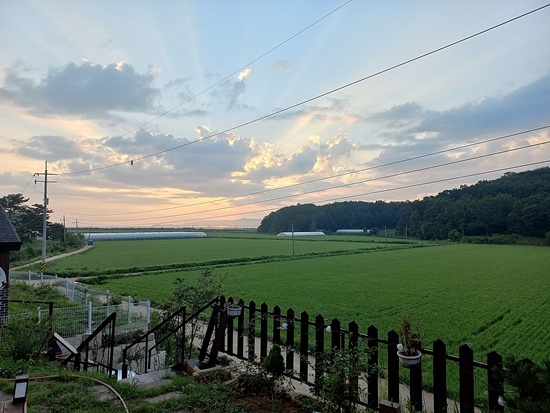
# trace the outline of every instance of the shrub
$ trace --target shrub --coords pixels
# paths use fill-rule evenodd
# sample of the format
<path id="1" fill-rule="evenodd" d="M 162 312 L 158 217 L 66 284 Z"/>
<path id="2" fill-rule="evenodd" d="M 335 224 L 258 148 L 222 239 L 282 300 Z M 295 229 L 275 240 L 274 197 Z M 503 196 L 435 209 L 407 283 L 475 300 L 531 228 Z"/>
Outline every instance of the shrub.
<path id="1" fill-rule="evenodd" d="M 504 380 L 505 384 L 514 388 L 514 391 L 506 392 L 504 398 L 508 412 L 517 413 L 531 413 L 550 412 L 550 359 L 548 359 L 541 364 L 534 363 L 529 360 L 517 360 L 513 358 L 508 358 L 504 364 L 504 369 L 498 372 L 500 378 Z"/>
<path id="2" fill-rule="evenodd" d="M 47 348 L 47 343 L 50 336 L 50 325 L 49 320 L 44 320 L 39 321 L 34 317 L 25 317 L 10 321 L 9 324 L 1 328 L 0 333 L 2 339 L 0 342 L 0 356 L 10 357 L 14 360 L 19 360 L 28 361 L 36 359 L 40 354 L 43 349 Z"/>

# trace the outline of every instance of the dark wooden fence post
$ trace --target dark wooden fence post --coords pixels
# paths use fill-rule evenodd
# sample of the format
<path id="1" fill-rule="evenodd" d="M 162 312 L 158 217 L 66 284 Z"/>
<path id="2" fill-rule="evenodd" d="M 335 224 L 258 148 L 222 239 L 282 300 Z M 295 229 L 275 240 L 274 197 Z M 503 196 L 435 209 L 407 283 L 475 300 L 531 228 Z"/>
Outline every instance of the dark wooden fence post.
<path id="1" fill-rule="evenodd" d="M 218 320 L 220 312 L 220 306 L 216 303 L 213 308 L 208 326 L 205 334 L 203 340 L 199 354 L 199 361 L 203 362 L 206 358 L 208 351 L 208 346 L 210 342 L 215 329 L 218 324 Z"/>
<path id="2" fill-rule="evenodd" d="M 378 375 L 378 329 L 372 325 L 368 329 L 368 346 L 369 350 L 368 361 L 367 383 L 368 397 L 367 402 L 370 409 L 378 409 L 379 382 Z"/>
<path id="3" fill-rule="evenodd" d="M 433 343 L 433 369 L 434 391 L 434 413 L 447 413 L 447 386 L 446 363 L 446 345 L 442 340 L 438 340 Z"/>
<path id="4" fill-rule="evenodd" d="M 474 385 L 473 350 L 467 345 L 462 345 L 459 349 L 459 361 L 460 369 L 459 373 L 460 395 L 460 413 L 474 413 Z"/>
<path id="5" fill-rule="evenodd" d="M 359 325 L 355 322 L 350 322 L 348 328 L 350 333 L 349 340 L 349 348 L 351 352 L 353 367 L 349 378 L 350 392 L 354 403 L 358 400 L 359 390 L 359 385 L 358 358 L 359 358 L 358 349 Z"/>
<path id="6" fill-rule="evenodd" d="M 186 318 L 186 307 L 183 307 L 182 313 L 181 316 L 181 323 L 178 323 L 179 327 L 181 330 L 182 343 L 181 348 L 181 362 L 183 363 L 185 359 L 186 341 L 186 326 L 185 322 Z M 113 338 L 115 337 L 115 333 L 113 330 Z"/>
<path id="7" fill-rule="evenodd" d="M 332 351 L 339 350 L 341 347 L 341 342 L 340 338 L 341 330 L 341 325 L 339 320 L 335 318 L 336 319 L 333 319 L 330 325 L 331 327 L 331 349 Z"/>
<path id="8" fill-rule="evenodd" d="M 286 369 L 290 371 L 294 377 L 294 364 L 295 342 L 294 336 L 295 328 L 295 315 L 294 310 L 290 308 L 287 311 L 287 333 L 286 346 L 287 350 L 286 355 Z"/>
<path id="9" fill-rule="evenodd" d="M 221 322 L 223 313 L 226 313 L 226 307 L 228 302 L 233 302 L 233 300 L 231 296 L 229 299 L 222 295 L 219 299 L 219 305 L 220 303 L 219 312 L 219 316 L 216 320 L 216 326 L 215 330 L 217 331 Z M 223 352 L 225 349 L 225 343 L 222 339 L 221 346 L 218 348 Z"/>
<path id="10" fill-rule="evenodd" d="M 400 403 L 399 388 L 399 362 L 397 354 L 397 345 L 399 341 L 399 334 L 393 330 L 388 333 L 388 397 L 390 401 L 396 403 Z"/>
<path id="11" fill-rule="evenodd" d="M 261 306 L 261 310 L 260 333 L 260 362 L 263 362 L 267 356 L 268 338 L 268 305 L 264 302 Z"/>
<path id="12" fill-rule="evenodd" d="M 234 355 L 234 348 L 233 344 L 234 336 L 234 322 L 233 317 L 228 317 L 227 326 L 227 335 L 226 339 L 227 343 L 226 342 L 227 353 L 231 355 Z M 233 302 L 233 298 L 228 301 Z"/>
<path id="13" fill-rule="evenodd" d="M 281 310 L 279 306 L 275 306 L 273 310 L 273 344 L 275 344 L 280 345 L 281 343 L 280 335 L 281 323 Z"/>
<path id="14" fill-rule="evenodd" d="M 300 380 L 304 382 L 308 382 L 308 373 L 309 335 L 309 315 L 306 311 L 302 312 L 300 317 L 301 321 L 300 338 Z"/>
<path id="15" fill-rule="evenodd" d="M 241 299 L 241 303 L 243 304 L 243 309 L 237 319 L 237 357 L 240 359 L 244 359 L 244 324 L 245 314 L 244 307 L 244 303 Z"/>
<path id="16" fill-rule="evenodd" d="M 494 412 L 503 412 L 505 408 L 498 403 L 499 396 L 504 396 L 504 383 L 497 378 L 496 370 L 502 370 L 503 366 L 503 362 L 502 357 L 497 352 L 493 351 L 487 355 L 488 383 L 489 407 L 489 411 Z"/>
<path id="17" fill-rule="evenodd" d="M 254 301 L 251 301 L 249 305 L 249 316 L 247 333 L 248 353 L 248 357 L 247 357 L 249 361 L 254 361 L 256 357 L 255 354 L 255 343 L 256 321 L 256 305 Z"/>
<path id="18" fill-rule="evenodd" d="M 315 343 L 316 341 L 315 350 L 315 387 L 320 388 L 323 383 L 324 357 L 325 344 L 324 343 L 325 330 L 324 319 L 322 315 L 317 315 L 315 325 Z"/>
<path id="19" fill-rule="evenodd" d="M 410 366 L 410 401 L 413 408 L 417 411 L 422 412 L 422 357 L 419 363 L 415 365 Z"/>

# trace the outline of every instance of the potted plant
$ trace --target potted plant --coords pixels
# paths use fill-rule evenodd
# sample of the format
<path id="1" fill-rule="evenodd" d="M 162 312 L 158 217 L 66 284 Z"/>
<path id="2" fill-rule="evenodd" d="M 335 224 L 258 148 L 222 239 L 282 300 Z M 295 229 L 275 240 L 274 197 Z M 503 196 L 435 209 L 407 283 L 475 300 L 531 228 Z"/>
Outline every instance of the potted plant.
<path id="1" fill-rule="evenodd" d="M 399 330 L 400 338 L 400 342 L 397 346 L 398 350 L 397 353 L 401 366 L 408 367 L 420 363 L 422 354 L 421 351 L 421 344 L 422 336 L 420 330 L 420 322 L 413 323 L 412 316 L 410 313 L 404 317 Z"/>
<path id="2" fill-rule="evenodd" d="M 229 317 L 236 317 L 240 316 L 243 307 L 243 303 L 242 299 L 236 296 L 228 296 L 228 298 L 225 305 L 225 309 Z"/>

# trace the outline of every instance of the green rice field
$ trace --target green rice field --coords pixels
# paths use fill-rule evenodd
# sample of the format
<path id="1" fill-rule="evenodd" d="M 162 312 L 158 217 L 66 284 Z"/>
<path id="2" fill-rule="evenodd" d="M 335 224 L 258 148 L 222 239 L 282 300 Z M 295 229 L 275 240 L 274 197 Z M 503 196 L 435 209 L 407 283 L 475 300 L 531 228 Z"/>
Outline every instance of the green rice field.
<path id="1" fill-rule="evenodd" d="M 447 345 L 448 352 L 456 355 L 461 344 L 469 344 L 474 350 L 476 360 L 483 361 L 489 351 L 495 350 L 502 354 L 542 361 L 550 351 L 550 343 L 545 325 L 550 317 L 550 249 L 542 247 L 456 244 L 400 243 L 396 240 L 371 237 L 323 237 L 304 239 L 295 241 L 296 256 L 291 255 L 291 240 L 265 236 L 255 237 L 226 237 L 200 239 L 98 242 L 86 253 L 56 261 L 51 271 L 85 267 L 107 273 L 109 268 L 151 267 L 169 263 L 215 263 L 222 260 L 229 261 L 212 265 L 216 273 L 227 274 L 223 287 L 228 293 L 242 295 L 245 301 L 266 302 L 270 308 L 278 304 L 284 311 L 291 306 L 297 313 L 306 311 L 313 317 L 320 313 L 327 319 L 338 318 L 345 324 L 356 320 L 362 332 L 370 325 L 378 326 L 381 335 L 392 329 L 397 329 L 402 316 L 410 312 L 421 322 L 427 348 L 433 340 L 442 339 Z M 192 283 L 200 272 L 200 266 L 189 269 L 145 273 L 122 277 L 107 278 L 95 288 L 160 303 L 170 295 L 176 278 L 184 278 Z M 271 257 L 265 260 L 238 261 L 243 258 Z"/>

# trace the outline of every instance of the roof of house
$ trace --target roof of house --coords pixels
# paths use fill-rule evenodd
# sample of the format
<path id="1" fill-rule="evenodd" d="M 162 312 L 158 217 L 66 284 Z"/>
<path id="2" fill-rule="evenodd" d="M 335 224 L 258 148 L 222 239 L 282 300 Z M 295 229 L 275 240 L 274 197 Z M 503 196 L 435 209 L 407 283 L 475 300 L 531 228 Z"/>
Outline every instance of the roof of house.
<path id="1" fill-rule="evenodd" d="M 3 207 L 0 204 L 0 251 L 6 251 L 19 250 L 22 243 L 9 218 Z"/>

